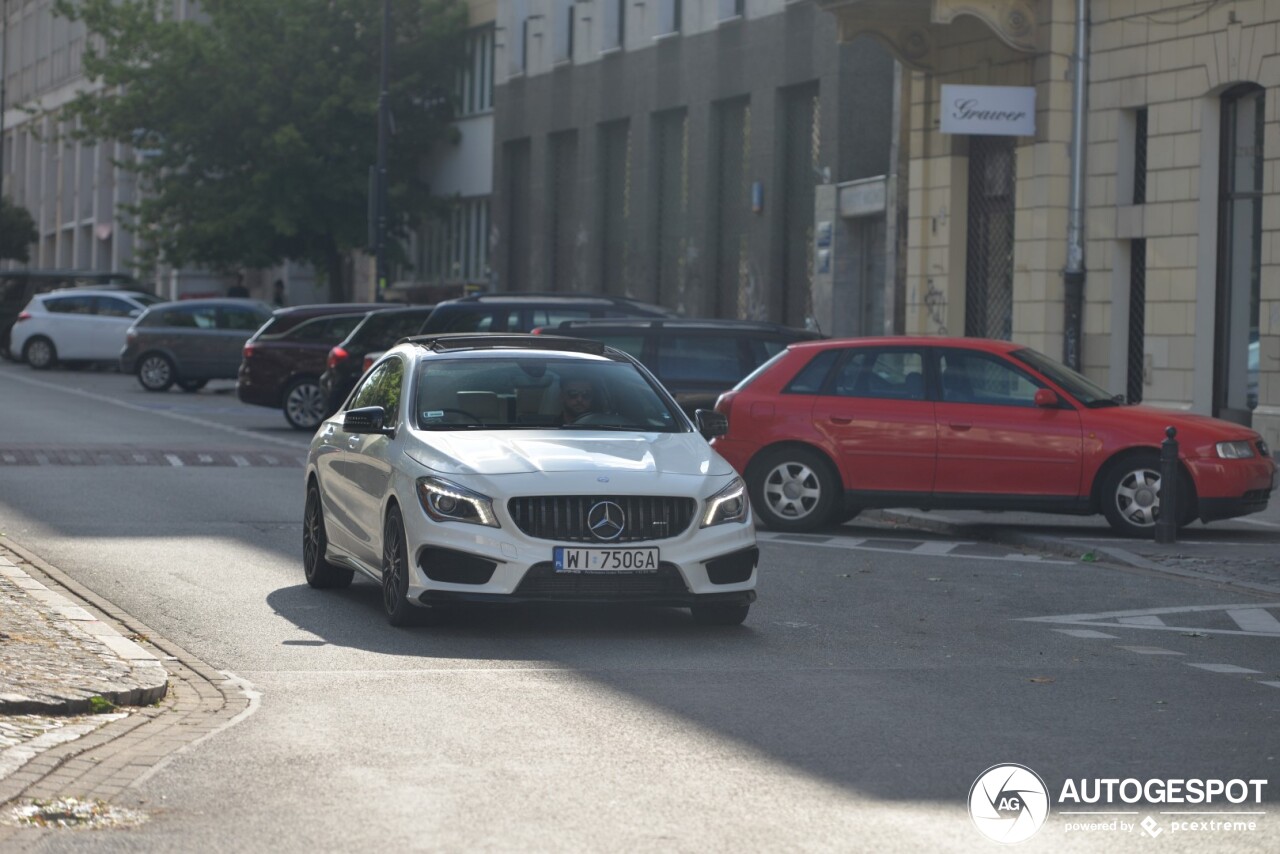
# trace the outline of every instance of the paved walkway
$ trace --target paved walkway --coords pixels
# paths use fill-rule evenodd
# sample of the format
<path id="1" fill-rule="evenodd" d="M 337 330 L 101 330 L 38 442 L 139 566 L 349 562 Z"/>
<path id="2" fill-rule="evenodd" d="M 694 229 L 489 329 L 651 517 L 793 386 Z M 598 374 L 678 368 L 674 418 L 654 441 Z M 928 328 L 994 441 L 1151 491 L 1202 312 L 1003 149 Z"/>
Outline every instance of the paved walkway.
<path id="1" fill-rule="evenodd" d="M 31 714 L 80 714 L 105 710 L 115 706 L 138 706 L 156 702 L 167 692 L 168 674 L 155 655 L 20 567 L 11 552 L 0 544 L 0 715 Z"/>
<path id="2" fill-rule="evenodd" d="M 18 545 L 0 538 L 0 850 L 12 850 L 26 842 L 38 845 L 39 834 L 60 832 L 40 812 L 78 815 L 66 825 L 80 827 L 106 822 L 121 809 L 140 820 L 139 803 L 128 791 L 175 755 L 241 719 L 256 707 L 257 695 L 247 683 L 213 669 L 164 640 L 150 636 L 149 630 Z"/>

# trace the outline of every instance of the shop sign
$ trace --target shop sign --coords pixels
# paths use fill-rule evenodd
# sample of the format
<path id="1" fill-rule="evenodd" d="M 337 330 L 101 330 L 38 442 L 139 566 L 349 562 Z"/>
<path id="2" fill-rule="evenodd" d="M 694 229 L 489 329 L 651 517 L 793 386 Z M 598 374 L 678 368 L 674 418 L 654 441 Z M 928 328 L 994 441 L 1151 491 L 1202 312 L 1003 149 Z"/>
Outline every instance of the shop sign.
<path id="1" fill-rule="evenodd" d="M 951 134 L 1013 136 L 1035 136 L 1035 87 L 977 86 L 942 84 L 941 132 Z"/>

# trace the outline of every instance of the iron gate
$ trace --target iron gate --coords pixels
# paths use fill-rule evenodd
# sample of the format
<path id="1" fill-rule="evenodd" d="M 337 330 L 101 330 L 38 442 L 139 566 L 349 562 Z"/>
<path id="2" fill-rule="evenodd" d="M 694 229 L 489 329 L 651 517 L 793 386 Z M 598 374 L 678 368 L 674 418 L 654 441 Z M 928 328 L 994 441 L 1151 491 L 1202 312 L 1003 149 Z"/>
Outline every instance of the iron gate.
<path id="1" fill-rule="evenodd" d="M 1008 340 L 1012 337 L 1014 224 L 1016 167 L 1015 142 L 1012 137 L 970 136 L 965 313 L 965 336 Z"/>

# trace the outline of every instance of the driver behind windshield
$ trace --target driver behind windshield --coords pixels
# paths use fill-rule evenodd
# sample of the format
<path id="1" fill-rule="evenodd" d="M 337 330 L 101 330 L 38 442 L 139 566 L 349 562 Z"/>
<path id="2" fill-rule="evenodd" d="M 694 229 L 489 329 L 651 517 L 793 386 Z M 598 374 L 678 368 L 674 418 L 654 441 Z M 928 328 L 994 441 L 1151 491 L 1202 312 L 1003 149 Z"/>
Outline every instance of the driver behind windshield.
<path id="1" fill-rule="evenodd" d="M 569 424 L 590 413 L 599 411 L 597 402 L 598 396 L 593 383 L 589 380 L 573 379 L 564 382 L 561 387 L 562 423 Z"/>

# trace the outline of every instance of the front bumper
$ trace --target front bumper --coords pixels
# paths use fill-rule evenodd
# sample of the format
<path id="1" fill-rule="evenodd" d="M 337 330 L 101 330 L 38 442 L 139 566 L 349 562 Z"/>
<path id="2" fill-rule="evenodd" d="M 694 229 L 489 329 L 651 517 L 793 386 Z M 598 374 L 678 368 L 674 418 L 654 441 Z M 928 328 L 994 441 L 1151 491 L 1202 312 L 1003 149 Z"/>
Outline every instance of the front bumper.
<path id="1" fill-rule="evenodd" d="M 1198 503 L 1198 517 L 1205 522 L 1236 517 L 1263 511 L 1267 508 L 1271 496 L 1280 481 L 1280 473 L 1274 460 L 1268 456 L 1240 460 L 1223 460 L 1215 458 L 1188 459 L 1187 465 L 1196 484 Z"/>
<path id="2" fill-rule="evenodd" d="M 699 528 L 696 517 L 688 530 L 672 538 L 630 543 L 626 546 L 659 548 L 659 571 L 646 573 L 614 572 L 573 573 L 555 572 L 551 555 L 554 546 L 587 547 L 591 544 L 534 539 L 523 534 L 508 518 L 502 518 L 503 528 L 496 529 L 458 523 L 434 523 L 416 507 L 405 514 L 406 533 L 412 550 L 409 597 L 423 603 L 467 602 L 488 603 L 555 602 L 627 603 L 670 606 L 701 604 L 747 604 L 755 600 L 758 554 L 752 521 Z"/>

